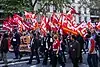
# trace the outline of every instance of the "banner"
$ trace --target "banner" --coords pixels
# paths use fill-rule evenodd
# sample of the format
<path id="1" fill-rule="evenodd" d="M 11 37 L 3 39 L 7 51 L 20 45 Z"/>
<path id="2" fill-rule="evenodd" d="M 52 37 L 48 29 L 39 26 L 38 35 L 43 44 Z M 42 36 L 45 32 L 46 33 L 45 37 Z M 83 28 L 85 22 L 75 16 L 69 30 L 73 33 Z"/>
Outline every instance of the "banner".
<path id="1" fill-rule="evenodd" d="M 51 17 L 49 18 L 46 16 L 41 16 L 41 20 L 39 23 L 37 20 L 37 16 L 36 14 L 32 14 L 32 12 L 27 12 L 25 11 L 24 17 L 19 16 L 18 14 L 14 14 L 13 17 L 10 17 L 6 18 L 6 19 L 3 24 L 3 29 L 9 31 L 13 31 L 13 29 L 17 27 L 18 31 L 23 32 L 25 30 L 32 31 L 30 30 L 35 30 L 39 29 L 45 36 L 48 31 L 59 32 L 57 31 L 61 30 L 65 33 L 69 33 L 68 32 L 76 35 L 80 33 L 82 37 L 86 36 L 87 32 L 87 28 L 91 30 L 93 28 L 98 28 L 96 29 L 100 30 L 100 22 L 96 25 L 95 25 L 89 21 L 88 23 L 84 22 L 83 22 L 79 24 L 77 24 L 74 14 L 75 16 L 76 12 L 74 8 L 71 8 L 67 14 L 61 13 L 59 15 L 60 17 L 58 18 L 56 14 L 57 13 L 52 13 Z"/>
<path id="2" fill-rule="evenodd" d="M 81 36 L 85 37 L 87 34 L 87 24 L 84 22 L 83 22 L 77 26 L 76 29 L 78 33 L 80 33 Z"/>

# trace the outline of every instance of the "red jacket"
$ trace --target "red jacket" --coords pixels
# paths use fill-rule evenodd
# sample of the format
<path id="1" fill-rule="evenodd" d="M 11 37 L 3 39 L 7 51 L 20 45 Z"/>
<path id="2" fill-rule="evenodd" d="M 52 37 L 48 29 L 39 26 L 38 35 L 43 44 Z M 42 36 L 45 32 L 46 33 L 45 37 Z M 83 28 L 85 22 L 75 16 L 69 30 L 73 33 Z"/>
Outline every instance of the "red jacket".
<path id="1" fill-rule="evenodd" d="M 92 36 L 89 40 L 88 48 L 89 50 L 90 55 L 91 54 L 95 54 L 96 53 L 95 46 L 95 41 Z"/>
<path id="2" fill-rule="evenodd" d="M 53 44 L 52 47 L 54 49 L 58 49 L 60 46 L 60 41 L 57 39 L 56 39 Z"/>

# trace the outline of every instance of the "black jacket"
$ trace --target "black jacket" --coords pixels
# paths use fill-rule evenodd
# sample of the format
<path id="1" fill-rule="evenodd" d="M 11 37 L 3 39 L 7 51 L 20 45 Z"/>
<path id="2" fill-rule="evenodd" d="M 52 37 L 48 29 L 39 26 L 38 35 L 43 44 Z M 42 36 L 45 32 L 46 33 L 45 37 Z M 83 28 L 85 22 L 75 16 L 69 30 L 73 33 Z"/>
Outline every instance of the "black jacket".
<path id="1" fill-rule="evenodd" d="M 82 36 L 78 36 L 77 39 L 77 40 L 80 44 L 81 51 L 83 48 L 84 50 L 84 42 L 85 44 L 83 37 Z"/>
<path id="2" fill-rule="evenodd" d="M 20 37 L 19 33 L 15 33 L 12 39 L 11 40 L 11 44 L 14 46 L 20 45 Z"/>
<path id="3" fill-rule="evenodd" d="M 33 49 L 37 50 L 39 48 L 40 44 L 39 39 L 35 37 L 34 37 L 31 45 L 31 49 L 32 49 L 35 50 Z"/>
<path id="4" fill-rule="evenodd" d="M 96 35 L 95 42 L 96 40 L 96 47 L 97 45 L 100 50 L 100 35 Z"/>
<path id="5" fill-rule="evenodd" d="M 75 40 L 69 43 L 70 48 L 69 46 L 70 57 L 73 58 L 79 58 L 80 54 L 80 43 L 79 45 L 78 41 Z"/>
<path id="6" fill-rule="evenodd" d="M 46 42 L 46 37 L 43 37 L 42 42 L 43 40 L 43 47 L 46 48 L 46 44 L 47 40 Z"/>
<path id="7" fill-rule="evenodd" d="M 8 48 L 8 38 L 4 38 L 1 42 L 1 48 L 0 46 L 1 50 L 0 51 L 3 52 L 7 53 L 9 49 Z"/>
<path id="8" fill-rule="evenodd" d="M 48 47 L 52 46 L 53 42 L 50 41 L 51 37 L 53 41 L 53 39 L 50 35 L 50 33 L 46 38 L 48 45 Z"/>

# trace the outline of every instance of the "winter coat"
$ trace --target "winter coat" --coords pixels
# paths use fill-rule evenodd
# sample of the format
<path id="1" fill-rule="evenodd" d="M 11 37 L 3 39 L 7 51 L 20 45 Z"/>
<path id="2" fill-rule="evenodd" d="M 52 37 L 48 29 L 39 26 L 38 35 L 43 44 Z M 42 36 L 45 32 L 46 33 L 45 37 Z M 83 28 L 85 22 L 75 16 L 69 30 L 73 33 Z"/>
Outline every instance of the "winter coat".
<path id="1" fill-rule="evenodd" d="M 11 43 L 13 46 L 17 46 L 20 45 L 20 37 L 19 33 L 15 33 L 12 39 L 11 38 Z"/>
<path id="2" fill-rule="evenodd" d="M 34 49 L 37 50 L 38 49 L 40 45 L 39 40 L 38 38 L 34 37 L 32 41 L 30 42 L 32 42 L 31 45 L 31 49 L 34 50 Z"/>
<path id="3" fill-rule="evenodd" d="M 69 48 L 70 56 L 72 59 L 77 58 L 79 58 L 80 54 L 80 45 L 78 41 L 75 40 L 69 43 Z"/>
<path id="4" fill-rule="evenodd" d="M 77 40 L 80 44 L 81 51 L 83 48 L 84 50 L 84 40 L 82 36 L 78 36 L 77 39 Z"/>
<path id="5" fill-rule="evenodd" d="M 3 52 L 7 53 L 9 49 L 8 46 L 8 38 L 4 38 L 1 42 L 1 52 Z"/>

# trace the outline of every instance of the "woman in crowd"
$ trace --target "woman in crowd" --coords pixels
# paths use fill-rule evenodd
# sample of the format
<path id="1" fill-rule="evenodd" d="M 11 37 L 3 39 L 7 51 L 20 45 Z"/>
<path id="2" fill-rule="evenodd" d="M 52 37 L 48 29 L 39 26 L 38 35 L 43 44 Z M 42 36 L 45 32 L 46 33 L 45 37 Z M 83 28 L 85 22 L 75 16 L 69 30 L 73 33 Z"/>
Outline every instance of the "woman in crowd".
<path id="1" fill-rule="evenodd" d="M 56 67 L 57 65 L 57 61 L 59 58 L 59 63 L 63 66 L 61 67 L 65 67 L 65 65 L 62 59 L 60 54 L 60 50 L 61 46 L 60 41 L 57 35 L 54 35 L 54 41 L 52 47 L 52 67 Z"/>
<path id="2" fill-rule="evenodd" d="M 3 67 L 8 67 L 7 64 L 7 56 L 6 55 L 9 49 L 8 48 L 8 34 L 6 33 L 4 33 L 3 38 L 1 42 L 1 48 L 0 46 L 1 50 L 0 49 L 1 53 L 2 59 L 4 62 L 5 66 Z"/>
<path id="3" fill-rule="evenodd" d="M 91 31 L 91 34 L 89 34 L 88 47 L 88 55 L 87 59 L 89 66 L 90 67 L 98 67 L 98 58 L 97 54 L 96 45 L 95 36 L 93 28 Z"/>

